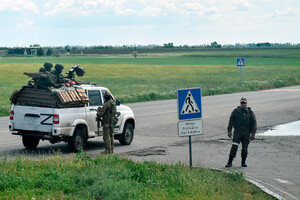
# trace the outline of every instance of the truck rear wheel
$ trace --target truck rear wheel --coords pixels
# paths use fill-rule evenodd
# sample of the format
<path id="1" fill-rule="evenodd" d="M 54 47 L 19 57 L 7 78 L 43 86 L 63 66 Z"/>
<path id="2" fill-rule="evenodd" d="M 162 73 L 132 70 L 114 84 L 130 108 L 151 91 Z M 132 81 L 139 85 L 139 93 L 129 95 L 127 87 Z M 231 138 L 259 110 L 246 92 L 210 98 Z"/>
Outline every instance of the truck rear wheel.
<path id="1" fill-rule="evenodd" d="M 32 136 L 28 136 L 24 135 L 22 137 L 22 141 L 25 148 L 33 150 L 34 148 L 35 150 L 38 145 L 40 140 L 41 139 Z"/>
<path id="2" fill-rule="evenodd" d="M 133 127 L 132 124 L 128 123 L 126 123 L 124 128 L 120 141 L 119 139 L 120 144 L 125 145 L 130 145 L 133 139 L 134 133 Z"/>
<path id="3" fill-rule="evenodd" d="M 84 130 L 79 129 L 76 129 L 73 136 L 69 138 L 68 145 L 70 151 L 73 152 L 78 152 L 85 147 L 85 141 L 86 143 L 85 135 L 83 131 Z"/>

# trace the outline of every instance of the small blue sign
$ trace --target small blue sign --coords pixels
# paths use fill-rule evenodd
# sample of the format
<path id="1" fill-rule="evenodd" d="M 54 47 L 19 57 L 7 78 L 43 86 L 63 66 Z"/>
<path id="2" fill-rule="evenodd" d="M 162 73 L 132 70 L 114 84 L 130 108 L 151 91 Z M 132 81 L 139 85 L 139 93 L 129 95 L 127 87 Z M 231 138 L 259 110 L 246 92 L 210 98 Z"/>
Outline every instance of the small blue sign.
<path id="1" fill-rule="evenodd" d="M 202 118 L 202 114 L 201 97 L 201 88 L 193 88 L 191 89 L 181 89 L 177 91 L 177 96 L 178 112 L 178 116 L 179 120 L 185 120 L 189 119 Z"/>
<path id="2" fill-rule="evenodd" d="M 245 58 L 237 58 L 237 67 L 245 67 Z"/>

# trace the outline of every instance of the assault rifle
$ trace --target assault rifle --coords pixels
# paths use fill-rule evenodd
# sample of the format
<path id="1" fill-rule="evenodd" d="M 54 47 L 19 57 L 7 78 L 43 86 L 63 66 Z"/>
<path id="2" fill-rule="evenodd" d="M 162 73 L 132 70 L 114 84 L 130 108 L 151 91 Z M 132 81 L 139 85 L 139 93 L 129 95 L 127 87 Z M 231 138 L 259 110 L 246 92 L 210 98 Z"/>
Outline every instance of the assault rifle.
<path id="1" fill-rule="evenodd" d="M 102 125 L 103 127 L 103 123 L 102 118 L 100 118 L 96 117 L 97 125 L 97 131 L 99 136 L 100 131 L 100 127 Z M 101 125 L 100 124 L 101 122 Z"/>

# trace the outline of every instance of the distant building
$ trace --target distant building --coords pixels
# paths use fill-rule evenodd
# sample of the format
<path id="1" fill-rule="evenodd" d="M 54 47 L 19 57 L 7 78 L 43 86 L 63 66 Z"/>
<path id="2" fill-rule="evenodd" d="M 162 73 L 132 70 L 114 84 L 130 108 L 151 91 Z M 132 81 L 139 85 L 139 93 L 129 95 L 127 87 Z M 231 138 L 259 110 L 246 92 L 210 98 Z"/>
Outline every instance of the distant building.
<path id="1" fill-rule="evenodd" d="M 42 47 L 28 47 L 24 49 L 24 55 L 27 55 L 29 51 L 30 56 L 31 55 L 37 55 L 37 50 Z M 27 54 L 25 54 L 26 51 Z"/>
<path id="2" fill-rule="evenodd" d="M 0 55 L 2 55 L 7 54 L 8 50 L 0 50 Z"/>
<path id="3" fill-rule="evenodd" d="M 39 49 L 42 47 L 30 47 L 20 48 L 16 47 L 18 48 L 12 48 L 8 49 L 8 54 L 16 54 L 31 55 L 37 55 L 38 48 Z"/>

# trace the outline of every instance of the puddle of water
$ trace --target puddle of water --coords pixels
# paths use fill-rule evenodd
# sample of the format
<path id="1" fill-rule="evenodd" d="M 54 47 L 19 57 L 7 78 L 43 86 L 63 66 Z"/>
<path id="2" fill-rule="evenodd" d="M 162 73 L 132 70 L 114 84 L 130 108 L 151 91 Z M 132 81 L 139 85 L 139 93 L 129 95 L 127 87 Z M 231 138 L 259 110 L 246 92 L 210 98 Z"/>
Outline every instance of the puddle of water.
<path id="1" fill-rule="evenodd" d="M 273 127 L 272 129 L 262 133 L 257 134 L 257 135 L 264 136 L 300 136 L 300 121 L 296 121 L 291 123 L 280 125 Z"/>

